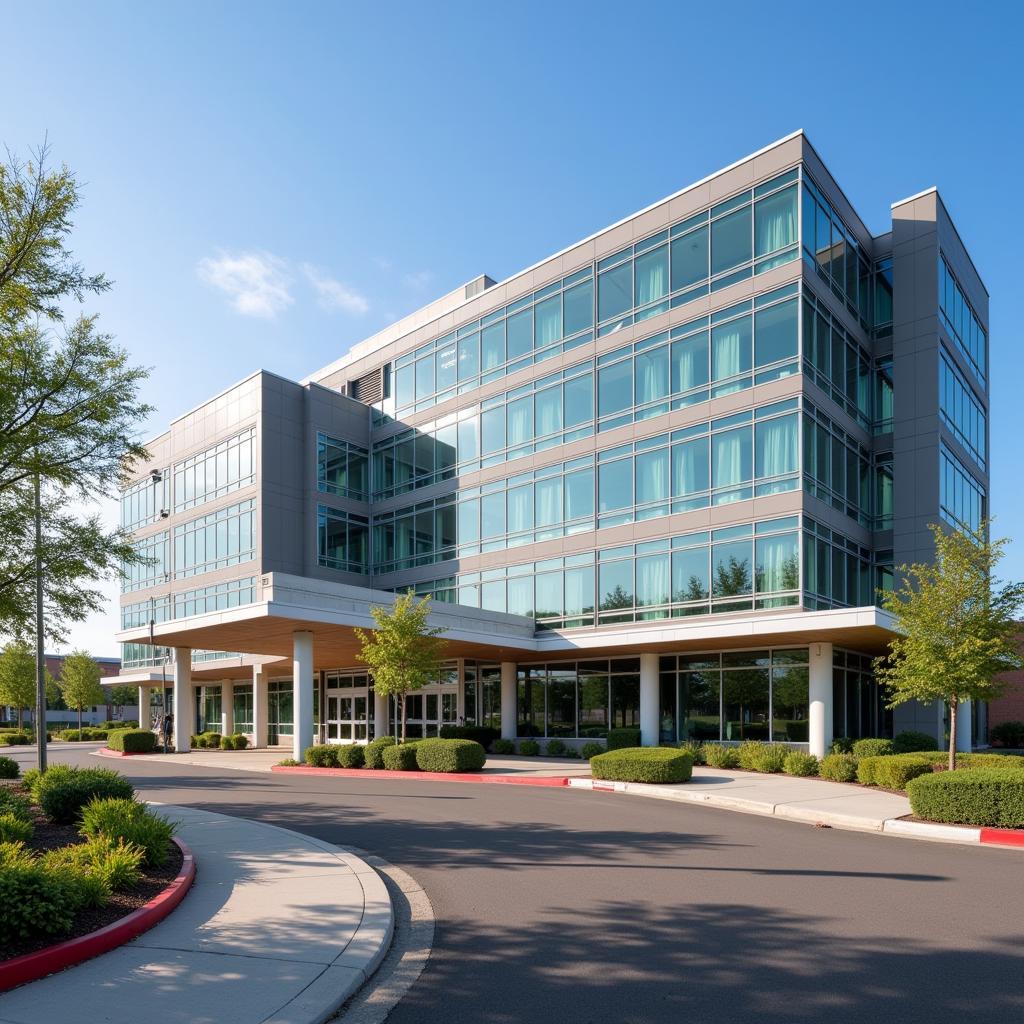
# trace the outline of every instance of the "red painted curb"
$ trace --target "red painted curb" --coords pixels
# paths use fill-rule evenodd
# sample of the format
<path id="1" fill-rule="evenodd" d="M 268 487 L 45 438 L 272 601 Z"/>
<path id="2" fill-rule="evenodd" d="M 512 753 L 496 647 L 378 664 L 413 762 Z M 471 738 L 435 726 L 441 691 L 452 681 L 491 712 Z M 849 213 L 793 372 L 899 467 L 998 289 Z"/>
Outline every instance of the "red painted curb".
<path id="1" fill-rule="evenodd" d="M 465 773 L 447 773 L 412 771 L 397 771 L 365 769 L 322 768 L 302 765 L 295 766 L 273 765 L 270 771 L 306 775 L 316 775 L 337 776 L 358 779 L 377 779 L 392 780 L 398 778 L 425 781 L 442 781 L 449 782 L 521 785 L 547 787 L 568 787 L 568 777 L 552 776 L 542 776 L 528 777 L 504 775 L 487 776 Z"/>
<path id="2" fill-rule="evenodd" d="M 163 891 L 137 910 L 102 928 L 82 936 L 0 963 L 0 993 L 70 967 L 120 946 L 148 930 L 165 918 L 181 901 L 193 883 L 196 868 L 193 852 L 177 837 L 172 840 L 180 847 L 184 858 L 180 872 Z"/>
<path id="3" fill-rule="evenodd" d="M 980 842 L 984 844 L 1002 845 L 1016 847 L 1024 847 L 1024 830 L 989 828 L 981 828 L 980 835 Z"/>

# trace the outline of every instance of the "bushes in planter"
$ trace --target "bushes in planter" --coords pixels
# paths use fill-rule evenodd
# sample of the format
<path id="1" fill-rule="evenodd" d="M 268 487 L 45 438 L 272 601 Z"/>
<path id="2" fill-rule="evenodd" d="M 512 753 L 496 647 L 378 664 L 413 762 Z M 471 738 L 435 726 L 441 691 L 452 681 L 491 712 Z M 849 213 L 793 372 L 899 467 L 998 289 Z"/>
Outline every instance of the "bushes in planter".
<path id="1" fill-rule="evenodd" d="M 243 733 L 236 733 L 228 735 L 221 736 L 221 749 L 244 750 L 249 746 L 249 740 L 247 735 Z"/>
<path id="2" fill-rule="evenodd" d="M 938 744 L 934 737 L 922 732 L 911 730 L 906 730 L 896 735 L 892 741 L 894 752 L 900 754 L 921 751 L 934 751 L 938 749 Z"/>
<path id="3" fill-rule="evenodd" d="M 1024 721 L 1007 721 L 991 727 L 988 732 L 991 743 L 1010 748 L 1024 748 Z"/>
<path id="4" fill-rule="evenodd" d="M 500 738 L 500 729 L 490 726 L 466 725 L 459 726 L 455 725 L 442 725 L 439 731 L 440 738 L 451 739 L 465 739 L 472 740 L 480 744 L 486 750 L 491 749 L 491 745 Z"/>
<path id="5" fill-rule="evenodd" d="M 841 753 L 852 753 L 854 740 L 848 737 L 838 737 L 833 739 L 829 751 L 830 754 Z"/>
<path id="6" fill-rule="evenodd" d="M 486 752 L 482 745 L 473 740 L 432 738 L 418 741 L 415 745 L 415 764 L 421 771 L 450 773 L 479 771 L 486 763 Z"/>
<path id="7" fill-rule="evenodd" d="M 814 776 L 818 774 L 818 758 L 814 755 L 798 751 L 791 751 L 785 754 L 782 772 L 795 777 L 803 777 Z"/>
<path id="8" fill-rule="evenodd" d="M 109 730 L 130 728 L 135 729 L 139 728 L 139 722 L 135 720 L 109 720 L 99 723 L 99 728 Z"/>
<path id="9" fill-rule="evenodd" d="M 80 730 L 76 728 L 63 730 L 57 734 L 61 740 L 74 742 L 103 740 L 108 738 L 108 730 L 102 728 L 84 727 Z"/>
<path id="10" fill-rule="evenodd" d="M 111 732 L 106 740 L 108 749 L 130 753 L 151 753 L 156 749 L 157 737 L 152 731 L 136 729 L 119 729 Z"/>
<path id="11" fill-rule="evenodd" d="M 911 754 L 897 755 L 863 757 L 859 762 L 857 768 L 857 780 L 864 785 L 876 785 L 888 789 L 903 790 L 911 779 L 933 772 L 932 764 L 926 759 Z"/>
<path id="12" fill-rule="evenodd" d="M 338 745 L 335 749 L 335 758 L 337 766 L 341 768 L 348 768 L 353 769 L 362 768 L 365 763 L 365 746 L 356 744 L 349 744 L 345 745 Z"/>
<path id="13" fill-rule="evenodd" d="M 418 743 L 406 743 L 383 747 L 383 768 L 392 771 L 413 771 L 418 770 L 416 747 Z"/>
<path id="14" fill-rule="evenodd" d="M 885 739 L 865 738 L 854 742 L 852 748 L 853 755 L 858 758 L 874 757 L 891 755 L 896 752 L 892 741 Z"/>
<path id="15" fill-rule="evenodd" d="M 703 745 L 700 741 L 692 739 L 681 741 L 677 744 L 677 749 L 681 750 L 690 754 L 695 765 L 701 765 L 705 764 L 705 759 Z"/>
<path id="16" fill-rule="evenodd" d="M 204 731 L 206 732 L 191 736 L 190 745 L 197 748 L 209 748 L 216 749 L 221 747 L 222 734 L 211 731 Z"/>
<path id="17" fill-rule="evenodd" d="M 0 813 L 10 813 L 24 821 L 31 822 L 33 818 L 29 800 L 11 789 L 5 787 L 0 789 Z"/>
<path id="18" fill-rule="evenodd" d="M 31 733 L 24 732 L 9 732 L 0 734 L 0 745 L 6 746 L 13 745 L 26 745 L 35 741 Z"/>
<path id="19" fill-rule="evenodd" d="M 141 877 L 141 867 L 145 854 L 141 847 L 112 839 L 104 835 L 97 835 L 86 842 L 44 853 L 41 858 L 46 868 L 68 870 L 98 876 L 110 891 L 120 891 L 134 887 Z"/>
<path id="20" fill-rule="evenodd" d="M 316 744 L 305 749 L 303 757 L 305 764 L 315 767 L 337 767 L 336 746 L 332 744 Z"/>
<path id="21" fill-rule="evenodd" d="M 176 829 L 176 825 L 149 810 L 143 805 L 130 798 L 95 799 L 83 809 L 80 832 L 91 839 L 101 835 L 113 841 L 129 844 L 142 850 L 145 863 L 158 868 L 166 863 L 169 843 Z"/>
<path id="22" fill-rule="evenodd" d="M 593 778 L 605 780 L 647 783 L 675 783 L 688 781 L 691 777 L 693 762 L 690 753 L 673 748 L 649 747 L 617 748 L 591 758 L 591 770 Z"/>
<path id="23" fill-rule="evenodd" d="M 565 755 L 567 748 L 565 743 L 560 739 L 554 738 L 548 741 L 545 752 L 546 756 L 556 757 Z"/>
<path id="24" fill-rule="evenodd" d="M 601 743 L 592 741 L 584 744 L 581 749 L 581 754 L 583 758 L 589 760 L 595 756 L 602 754 L 606 751 L 605 745 Z"/>
<path id="25" fill-rule="evenodd" d="M 48 871 L 45 866 L 18 842 L 2 842 L 0 846 L 0 903 L 5 908 L 0 917 L 0 946 L 9 946 L 22 940 L 39 936 L 56 938 L 69 930 L 75 914 L 82 905 L 80 891 L 70 880 L 70 873 Z"/>
<path id="26" fill-rule="evenodd" d="M 607 739 L 607 746 L 609 751 L 627 748 L 639 748 L 641 743 L 641 731 L 638 727 L 609 729 Z"/>
<path id="27" fill-rule="evenodd" d="M 820 760 L 818 773 L 821 778 L 838 782 L 852 782 L 856 780 L 858 759 L 851 753 L 832 753 Z"/>
<path id="28" fill-rule="evenodd" d="M 945 823 L 990 827 L 1024 828 L 1024 771 L 1016 768 L 976 768 L 927 774 L 911 780 L 906 787 L 913 812 L 919 817 Z"/>
<path id="29" fill-rule="evenodd" d="M 73 822 L 79 818 L 84 807 L 95 799 L 117 798 L 130 799 L 134 796 L 134 788 L 128 780 L 111 770 L 100 768 L 81 768 L 64 765 L 53 765 L 44 773 L 32 772 L 30 786 L 33 798 L 50 821 L 64 824 Z M 27 773 L 26 782 L 30 779 Z"/>
<path id="30" fill-rule="evenodd" d="M 0 756 L 0 779 L 15 779 L 19 777 L 20 773 L 20 768 L 18 764 L 14 759 L 4 756 Z"/>
<path id="31" fill-rule="evenodd" d="M 505 755 L 515 754 L 515 745 L 514 741 L 508 739 L 498 738 L 491 743 L 491 751 L 496 754 Z"/>
<path id="32" fill-rule="evenodd" d="M 722 769 L 736 769 L 739 765 L 739 760 L 737 748 L 711 743 L 703 746 L 705 762 L 709 766 Z"/>
<path id="33" fill-rule="evenodd" d="M 389 735 L 376 738 L 364 747 L 364 766 L 369 769 L 380 770 L 384 768 L 383 753 L 385 748 L 396 745 L 396 739 Z"/>
<path id="34" fill-rule="evenodd" d="M 524 756 L 537 756 L 540 752 L 540 747 L 538 741 L 526 739 L 519 742 L 519 753 Z"/>
<path id="35" fill-rule="evenodd" d="M 31 821 L 10 811 L 1 811 L 0 816 L 0 843 L 29 841 L 34 833 L 34 827 Z"/>

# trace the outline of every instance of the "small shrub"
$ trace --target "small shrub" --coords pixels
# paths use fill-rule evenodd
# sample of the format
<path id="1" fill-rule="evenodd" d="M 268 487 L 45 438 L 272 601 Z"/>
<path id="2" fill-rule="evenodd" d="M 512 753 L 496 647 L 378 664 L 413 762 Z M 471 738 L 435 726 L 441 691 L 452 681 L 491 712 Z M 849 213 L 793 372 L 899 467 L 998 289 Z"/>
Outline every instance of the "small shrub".
<path id="1" fill-rule="evenodd" d="M 1024 828 L 1024 771 L 1019 769 L 977 768 L 921 775 L 907 783 L 907 792 L 913 812 L 920 817 L 939 822 L 987 827 Z"/>
<path id="2" fill-rule="evenodd" d="M 34 832 L 34 827 L 31 821 L 8 810 L 0 811 L 0 843 L 15 842 L 26 842 L 31 839 Z"/>
<path id="3" fill-rule="evenodd" d="M 680 750 L 689 753 L 695 765 L 701 765 L 705 764 L 703 745 L 700 741 L 690 739 L 682 741 L 676 747 Z"/>
<path id="4" fill-rule="evenodd" d="M 540 752 L 540 747 L 538 741 L 527 739 L 521 741 L 519 745 L 519 753 L 524 756 L 537 756 Z"/>
<path id="5" fill-rule="evenodd" d="M 639 748 L 641 741 L 641 729 L 633 727 L 612 729 L 608 731 L 607 743 L 608 751 L 627 748 Z"/>
<path id="6" fill-rule="evenodd" d="M 359 769 L 363 767 L 365 762 L 365 745 L 350 744 L 348 745 L 340 745 L 335 747 L 335 762 L 339 768 Z"/>
<path id="7" fill-rule="evenodd" d="M 304 761 L 307 765 L 315 767 L 338 767 L 336 744 L 317 744 L 309 747 L 304 752 Z"/>
<path id="8" fill-rule="evenodd" d="M 20 773 L 20 766 L 14 759 L 4 756 L 0 756 L 0 779 L 15 779 L 19 777 Z"/>
<path id="9" fill-rule="evenodd" d="M 989 740 L 994 744 L 1009 748 L 1024 748 L 1024 721 L 1008 721 L 992 726 L 989 730 Z"/>
<path id="10" fill-rule="evenodd" d="M 418 771 L 416 743 L 406 743 L 383 747 L 383 768 L 390 771 Z"/>
<path id="11" fill-rule="evenodd" d="M 205 746 L 211 749 L 220 749 L 222 736 L 220 733 L 208 731 L 203 734 L 206 739 Z"/>
<path id="12" fill-rule="evenodd" d="M 194 734 L 190 736 L 190 746 L 193 748 L 205 748 L 207 745 L 207 740 L 204 734 Z"/>
<path id="13" fill-rule="evenodd" d="M 98 835 L 83 843 L 46 852 L 42 857 L 43 863 L 50 869 L 60 869 L 98 875 L 111 891 L 122 891 L 134 887 L 140 879 L 144 852 L 140 847 L 113 840 L 103 835 Z"/>
<path id="14" fill-rule="evenodd" d="M 852 782 L 856 779 L 857 771 L 857 758 L 851 753 L 832 753 L 822 759 L 819 765 L 819 777 L 838 782 Z"/>
<path id="15" fill-rule="evenodd" d="M 220 745 L 221 749 L 226 750 L 235 750 L 234 734 L 225 734 L 221 736 Z"/>
<path id="16" fill-rule="evenodd" d="M 71 823 L 78 819 L 86 805 L 97 799 L 132 799 L 135 791 L 131 783 L 117 772 L 100 768 L 80 768 L 64 765 L 54 765 L 36 779 L 32 791 L 33 797 L 49 820 L 56 823 Z"/>
<path id="17" fill-rule="evenodd" d="M 566 749 L 566 744 L 560 739 L 554 738 L 548 741 L 545 752 L 547 756 L 553 757 L 564 756 Z"/>
<path id="18" fill-rule="evenodd" d="M 493 753 L 503 755 L 515 754 L 515 745 L 514 741 L 507 739 L 499 738 L 491 742 L 491 749 Z"/>
<path id="19" fill-rule="evenodd" d="M 0 813 L 9 813 L 22 820 L 29 822 L 33 820 L 31 804 L 27 798 L 7 787 L 0 787 Z"/>
<path id="20" fill-rule="evenodd" d="M 873 738 L 864 738 L 854 742 L 852 752 L 856 758 L 884 756 L 892 755 L 896 752 L 892 741 L 887 739 Z"/>
<path id="21" fill-rule="evenodd" d="M 233 749 L 238 750 L 244 750 L 248 748 L 249 744 L 248 736 L 244 733 L 234 733 L 231 737 Z"/>
<path id="22" fill-rule="evenodd" d="M 456 772 L 474 772 L 482 769 L 486 761 L 486 752 L 481 744 L 469 739 L 432 739 L 420 740 L 415 746 L 415 758 L 417 767 L 422 771 L 451 773 Z"/>
<path id="23" fill-rule="evenodd" d="M 737 750 L 738 763 L 740 768 L 751 771 L 758 771 L 757 764 L 766 745 L 759 741 L 747 741 L 740 744 Z"/>
<path id="24" fill-rule="evenodd" d="M 293 758 L 285 758 L 275 763 L 276 766 L 289 767 L 299 766 L 300 762 Z"/>
<path id="25" fill-rule="evenodd" d="M 756 751 L 753 760 L 754 770 L 760 772 L 774 774 L 782 772 L 789 749 L 783 745 L 775 744 L 764 744 L 760 750 Z"/>
<path id="26" fill-rule="evenodd" d="M 814 776 L 818 774 L 818 758 L 814 755 L 798 751 L 791 751 L 784 757 L 783 770 L 786 774 L 797 777 Z"/>
<path id="27" fill-rule="evenodd" d="M 706 765 L 721 769 L 736 769 L 739 765 L 739 759 L 737 749 L 733 747 L 728 747 L 721 744 L 705 744 L 703 749 Z"/>
<path id="28" fill-rule="evenodd" d="M 618 748 L 591 758 L 591 772 L 594 779 L 646 783 L 676 783 L 688 781 L 692 774 L 692 759 L 688 753 L 674 748 L 648 747 Z"/>
<path id="29" fill-rule="evenodd" d="M 454 725 L 442 725 L 439 731 L 439 738 L 464 739 L 472 740 L 479 743 L 486 750 L 493 749 L 493 743 L 500 738 L 500 730 L 492 726 L 464 725 L 460 726 Z"/>
<path id="30" fill-rule="evenodd" d="M 156 748 L 157 737 L 151 730 L 119 729 L 111 732 L 107 739 L 107 747 L 112 750 L 121 751 L 128 753 L 152 753 Z"/>
<path id="31" fill-rule="evenodd" d="M 920 731 L 906 730 L 896 735 L 892 741 L 894 753 L 899 754 L 922 751 L 934 751 L 938 749 L 936 738 Z"/>
<path id="32" fill-rule="evenodd" d="M 25 732 L 7 733 L 0 735 L 0 745 L 8 746 L 13 745 L 26 745 L 33 742 L 33 738 L 31 734 Z"/>
<path id="33" fill-rule="evenodd" d="M 136 720 L 108 720 L 99 724 L 99 728 L 110 730 L 121 729 L 137 729 L 140 723 Z"/>
<path id="34" fill-rule="evenodd" d="M 394 736 L 386 735 L 377 738 L 367 744 L 364 750 L 364 766 L 369 769 L 380 770 L 384 768 L 383 753 L 385 748 L 396 745 Z"/>
<path id="35" fill-rule="evenodd" d="M 0 915 L 0 947 L 10 946 L 20 941 L 37 937 L 59 937 L 69 930 L 78 905 L 71 897 L 73 892 L 62 874 L 50 872 L 18 842 L 0 843 L 0 902 L 5 910 Z"/>
<path id="36" fill-rule="evenodd" d="M 115 842 L 123 842 L 140 848 L 143 852 L 145 863 L 159 868 L 166 863 L 169 843 L 176 829 L 176 825 L 149 810 L 133 799 L 96 799 L 84 808 L 80 833 L 88 837 L 104 836 Z"/>
<path id="37" fill-rule="evenodd" d="M 884 756 L 862 758 L 858 764 L 857 773 L 858 781 L 865 785 L 876 785 L 887 789 L 904 790 L 910 780 L 924 774 L 932 773 L 932 765 L 925 759 L 908 755 L 890 755 Z"/>
<path id="38" fill-rule="evenodd" d="M 847 737 L 838 737 L 833 740 L 830 746 L 829 753 L 833 754 L 840 753 L 852 753 L 853 749 L 854 739 Z"/>
<path id="39" fill-rule="evenodd" d="M 604 744 L 592 741 L 584 744 L 581 749 L 581 754 L 583 758 L 589 760 L 594 757 L 606 752 L 606 748 Z"/>
<path id="40" fill-rule="evenodd" d="M 562 756 L 569 759 L 580 759 L 581 756 L 579 751 L 574 747 L 566 746 Z"/>

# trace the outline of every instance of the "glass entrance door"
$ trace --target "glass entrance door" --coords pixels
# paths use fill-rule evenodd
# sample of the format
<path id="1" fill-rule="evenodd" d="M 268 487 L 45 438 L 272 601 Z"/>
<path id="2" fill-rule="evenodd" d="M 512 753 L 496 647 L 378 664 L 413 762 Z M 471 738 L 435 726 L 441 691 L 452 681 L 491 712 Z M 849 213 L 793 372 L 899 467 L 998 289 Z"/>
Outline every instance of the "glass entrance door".
<path id="1" fill-rule="evenodd" d="M 367 673 L 328 673 L 326 680 L 326 738 L 328 742 L 344 744 L 367 742 L 370 738 L 372 715 L 372 694 Z"/>
<path id="2" fill-rule="evenodd" d="M 273 746 L 285 743 L 292 738 L 294 732 L 293 691 L 291 679 L 281 681 L 272 681 L 268 683 L 268 744 Z"/>

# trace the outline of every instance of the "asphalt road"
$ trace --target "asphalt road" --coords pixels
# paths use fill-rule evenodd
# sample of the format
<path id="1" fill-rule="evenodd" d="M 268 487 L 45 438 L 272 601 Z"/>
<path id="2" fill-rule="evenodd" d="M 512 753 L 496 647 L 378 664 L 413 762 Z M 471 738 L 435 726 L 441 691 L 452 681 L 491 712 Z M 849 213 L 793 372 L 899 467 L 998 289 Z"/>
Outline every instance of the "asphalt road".
<path id="1" fill-rule="evenodd" d="M 742 814 L 610 794 L 521 787 L 279 776 L 125 760 L 113 765 L 131 777 L 145 797 L 254 818 L 376 853 L 410 872 L 428 892 L 437 917 L 435 947 L 422 977 L 388 1019 L 395 1024 L 469 1024 L 639 1022 L 925 1022 L 931 1024 L 968 1019 L 1024 1020 L 1024 856 L 1014 851 L 950 846 L 824 829 Z M 83 752 L 53 753 L 54 758 L 98 763 Z"/>

